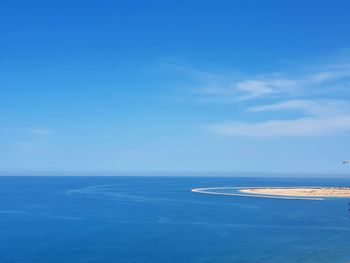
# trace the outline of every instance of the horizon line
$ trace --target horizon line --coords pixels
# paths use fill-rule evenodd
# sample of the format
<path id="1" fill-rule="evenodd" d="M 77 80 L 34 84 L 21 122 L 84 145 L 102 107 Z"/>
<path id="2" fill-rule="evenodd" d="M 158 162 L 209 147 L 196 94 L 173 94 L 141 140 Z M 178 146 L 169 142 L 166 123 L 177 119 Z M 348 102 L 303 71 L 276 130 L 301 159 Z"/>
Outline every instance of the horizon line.
<path id="1" fill-rule="evenodd" d="M 346 177 L 350 178 L 350 173 L 330 172 L 288 172 L 284 171 L 282 172 L 274 171 L 270 172 L 266 171 L 196 171 L 138 171 L 102 171 L 104 170 L 96 171 L 79 171 L 75 170 L 69 171 L 55 171 L 24 170 L 20 171 L 0 171 L 0 176 L 135 176 L 168 177 L 202 177 L 254 177 L 258 178 L 265 177 L 284 178 L 289 177 L 312 177 L 316 178 L 318 177 L 325 178 L 323 177 L 342 178 Z"/>

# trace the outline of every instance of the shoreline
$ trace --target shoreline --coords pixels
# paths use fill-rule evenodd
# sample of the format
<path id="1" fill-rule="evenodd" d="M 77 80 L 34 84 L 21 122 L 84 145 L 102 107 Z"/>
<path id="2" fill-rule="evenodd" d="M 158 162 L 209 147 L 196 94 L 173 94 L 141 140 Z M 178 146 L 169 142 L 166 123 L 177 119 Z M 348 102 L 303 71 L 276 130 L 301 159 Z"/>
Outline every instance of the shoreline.
<path id="1" fill-rule="evenodd" d="M 214 187 L 212 188 L 197 188 L 191 189 L 191 192 L 205 194 L 217 195 L 230 196 L 247 197 L 264 198 L 277 199 L 300 200 L 310 200 L 321 201 L 330 198 L 350 198 L 350 188 L 346 187 Z"/>
<path id="2" fill-rule="evenodd" d="M 277 196 L 296 197 L 329 198 L 350 198 L 350 188 L 342 187 L 316 187 L 318 188 L 313 187 L 291 188 L 272 188 L 266 187 L 264 188 L 248 188 L 240 189 L 239 192 L 249 194 L 266 195 Z"/>

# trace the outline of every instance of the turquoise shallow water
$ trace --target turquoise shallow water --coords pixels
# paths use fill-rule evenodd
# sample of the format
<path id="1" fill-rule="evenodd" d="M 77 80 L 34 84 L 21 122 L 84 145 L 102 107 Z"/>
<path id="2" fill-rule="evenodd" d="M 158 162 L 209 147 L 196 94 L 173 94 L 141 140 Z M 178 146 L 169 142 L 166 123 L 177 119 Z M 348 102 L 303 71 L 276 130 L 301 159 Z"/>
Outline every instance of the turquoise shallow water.
<path id="1" fill-rule="evenodd" d="M 253 189 L 266 188 L 264 187 L 211 187 L 207 188 L 195 188 L 190 190 L 195 193 L 215 195 L 234 196 L 243 197 L 266 198 L 280 199 L 307 200 L 312 200 L 319 201 L 333 199 L 337 198 L 338 199 L 345 197 L 326 197 L 298 196 L 289 195 L 289 196 L 284 195 L 266 194 L 261 194 L 251 193 L 241 192 L 245 189 Z M 276 188 L 290 189 L 301 188 L 305 188 L 305 186 L 299 186 L 297 187 L 278 187 Z M 306 188 L 319 188 L 330 189 L 330 187 L 322 187 L 306 186 Z M 271 187 L 267 187 L 272 189 L 277 187 Z"/>
<path id="2" fill-rule="evenodd" d="M 350 225 L 348 200 L 342 199 L 319 201 L 271 199 L 208 195 L 192 193 L 191 188 L 232 186 L 236 187 L 261 186 L 350 186 L 350 180 L 249 178 L 167 177 L 0 177 L 0 262 L 43 262 L 141 262 L 145 263 L 166 262 L 225 262 L 288 262 L 350 262 Z"/>

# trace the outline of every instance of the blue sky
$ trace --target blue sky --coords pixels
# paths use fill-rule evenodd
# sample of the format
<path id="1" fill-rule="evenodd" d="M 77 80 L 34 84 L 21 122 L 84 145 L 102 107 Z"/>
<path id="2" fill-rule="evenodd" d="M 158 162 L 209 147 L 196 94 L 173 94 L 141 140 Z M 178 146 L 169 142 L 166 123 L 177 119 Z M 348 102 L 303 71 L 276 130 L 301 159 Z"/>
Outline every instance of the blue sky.
<path id="1" fill-rule="evenodd" d="M 0 4 L 0 167 L 1 173 L 52 172 L 83 172 L 152 171 L 189 172 L 322 173 L 350 173 L 349 167 L 342 166 L 341 161 L 350 157 L 350 62 L 349 1 L 133 1 L 10 1 L 2 0 Z"/>

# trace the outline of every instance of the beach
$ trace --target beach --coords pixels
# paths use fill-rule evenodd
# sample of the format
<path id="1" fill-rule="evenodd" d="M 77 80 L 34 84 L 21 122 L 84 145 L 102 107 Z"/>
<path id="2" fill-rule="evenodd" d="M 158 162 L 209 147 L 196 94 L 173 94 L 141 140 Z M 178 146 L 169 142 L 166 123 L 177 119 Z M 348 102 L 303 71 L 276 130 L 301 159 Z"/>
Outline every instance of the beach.
<path id="1" fill-rule="evenodd" d="M 283 196 L 296 197 L 325 197 L 346 198 L 350 197 L 350 188 L 336 187 L 330 188 L 250 188 L 240 189 L 239 192 L 248 194 L 263 195 Z"/>

